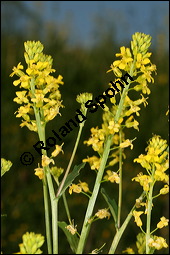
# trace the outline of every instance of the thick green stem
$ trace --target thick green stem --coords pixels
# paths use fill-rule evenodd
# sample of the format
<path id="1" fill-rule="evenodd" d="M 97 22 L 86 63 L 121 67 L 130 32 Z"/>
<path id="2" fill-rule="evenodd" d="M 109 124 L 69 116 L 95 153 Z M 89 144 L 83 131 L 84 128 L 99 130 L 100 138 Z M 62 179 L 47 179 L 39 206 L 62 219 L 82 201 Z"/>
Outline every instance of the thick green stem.
<path id="1" fill-rule="evenodd" d="M 106 141 L 103 154 L 102 157 L 101 162 L 97 175 L 96 180 L 91 197 L 89 201 L 85 217 L 83 225 L 79 242 L 76 254 L 82 254 L 87 237 L 90 229 L 91 224 L 88 223 L 88 221 L 92 215 L 93 209 L 96 201 L 100 186 L 107 160 L 109 155 L 112 138 L 112 136 L 109 136 Z"/>
<path id="2" fill-rule="evenodd" d="M 58 206 L 58 202 L 56 198 L 55 199 L 55 194 L 51 176 L 49 167 L 45 167 L 44 169 L 45 175 L 43 185 L 44 200 L 45 214 L 46 232 L 48 251 L 51 255 L 52 254 L 51 241 L 51 231 L 49 215 L 48 196 L 48 189 L 49 187 L 49 191 L 51 203 L 52 221 L 52 227 L 53 247 L 53 254 L 58 254 L 58 209 L 57 211 Z M 45 132 L 45 124 L 42 124 L 41 118 L 40 115 L 40 110 L 35 105 L 33 106 L 35 115 L 38 132 L 39 138 L 44 144 L 46 147 Z M 30 83 L 31 89 L 32 94 L 34 95 L 35 86 L 34 85 L 34 79 L 32 78 Z M 42 150 L 43 155 L 47 155 L 46 151 Z M 47 177 L 47 182 L 46 180 Z"/>

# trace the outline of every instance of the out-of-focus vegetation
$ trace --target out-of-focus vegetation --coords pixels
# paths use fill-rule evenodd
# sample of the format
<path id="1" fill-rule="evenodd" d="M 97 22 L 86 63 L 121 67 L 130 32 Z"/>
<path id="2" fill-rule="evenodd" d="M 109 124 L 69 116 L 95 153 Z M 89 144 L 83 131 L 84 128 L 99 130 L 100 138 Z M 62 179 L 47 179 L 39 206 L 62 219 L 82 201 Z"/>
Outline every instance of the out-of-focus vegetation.
<path id="1" fill-rule="evenodd" d="M 51 23 L 45 23 L 43 19 L 43 6 L 37 6 L 37 12 L 29 11 L 21 1 L 3 1 L 2 6 L 1 71 L 1 107 L 1 126 L 2 157 L 9 160 L 13 163 L 11 170 L 2 178 L 2 214 L 6 216 L 1 217 L 2 227 L 1 231 L 2 237 L 2 251 L 6 254 L 18 251 L 18 245 L 21 241 L 21 237 L 26 231 L 40 233 L 45 235 L 42 188 L 42 184 L 34 174 L 34 169 L 41 158 L 32 147 L 38 140 L 37 135 L 24 128 L 20 129 L 20 119 L 16 118 L 14 114 L 18 106 L 13 101 L 16 89 L 12 84 L 12 80 L 9 76 L 13 67 L 20 62 L 24 65 L 23 53 L 24 49 L 23 44 L 25 40 L 40 40 L 45 46 L 45 52 L 54 58 L 54 67 L 64 78 L 64 84 L 61 88 L 63 103 L 66 107 L 61 110 L 62 116 L 55 119 L 48 126 L 47 139 L 53 129 L 57 131 L 66 121 L 75 116 L 75 110 L 79 107 L 75 100 L 77 94 L 84 92 L 91 92 L 96 96 L 102 93 L 107 87 L 108 82 L 113 79 L 113 74 L 105 74 L 114 59 L 114 54 L 119 51 L 120 46 L 116 40 L 116 31 L 114 27 L 115 20 L 109 21 L 102 19 L 102 30 L 101 24 L 97 23 L 94 32 L 96 39 L 93 45 L 85 49 L 81 44 L 75 45 L 70 44 L 70 37 L 69 24 L 58 25 Z M 155 46 L 152 50 L 153 54 L 152 62 L 157 65 L 157 74 L 154 85 L 151 85 L 151 94 L 148 101 L 149 105 L 141 110 L 141 115 L 138 120 L 140 124 L 140 131 L 127 134 L 129 138 L 137 137 L 134 143 L 134 150 L 127 150 L 127 158 L 124 167 L 124 175 L 126 175 L 126 181 L 123 185 L 124 191 L 123 199 L 128 207 L 123 209 L 124 218 L 136 199 L 136 184 L 130 181 L 139 171 L 138 165 L 133 164 L 133 159 L 143 152 L 147 142 L 153 133 L 160 135 L 164 139 L 168 139 L 168 117 L 165 115 L 168 109 L 168 53 L 165 43 L 168 37 L 159 29 L 152 37 L 156 41 Z M 87 250 L 101 247 L 100 236 L 108 244 L 104 247 L 108 248 L 113 237 L 114 229 L 107 221 L 97 222 L 100 231 L 95 231 L 95 223 L 91 230 Z M 91 149 L 84 145 L 83 141 L 89 137 L 91 127 L 100 125 L 102 111 L 100 108 L 96 113 L 88 115 L 81 142 L 76 157 L 75 164 L 81 163 L 82 159 L 91 154 Z M 86 198 L 82 198 L 81 194 L 72 195 L 72 197 L 66 192 L 72 212 L 72 216 L 80 231 L 87 203 Z M 58 156 L 57 166 L 66 167 L 74 145 L 76 135 L 78 130 L 75 128 L 63 141 L 64 155 Z M 120 252 L 129 246 L 133 247 L 133 241 L 139 232 L 132 220 L 130 226 L 125 233 L 118 250 Z M 162 211 L 165 218 L 168 214 L 168 203 L 162 195 L 162 201 L 157 205 L 156 216 L 159 220 L 162 215 Z M 35 157 L 34 163 L 30 166 L 23 166 L 20 161 L 20 155 L 26 151 L 31 152 Z M 82 174 L 82 179 L 92 186 L 95 176 L 87 165 Z M 63 233 L 60 231 L 60 253 L 69 253 L 70 249 Z M 59 214 L 60 220 L 66 219 L 63 205 L 61 200 Z M 168 240 L 168 231 L 165 227 L 160 233 Z M 19 22 L 26 22 L 24 31 L 19 29 Z M 101 208 L 105 206 L 103 198 L 99 197 Z M 110 192 L 116 193 L 116 187 L 110 186 Z M 165 25 L 168 31 L 167 17 L 165 17 Z M 46 249 L 44 244 L 44 254 Z"/>

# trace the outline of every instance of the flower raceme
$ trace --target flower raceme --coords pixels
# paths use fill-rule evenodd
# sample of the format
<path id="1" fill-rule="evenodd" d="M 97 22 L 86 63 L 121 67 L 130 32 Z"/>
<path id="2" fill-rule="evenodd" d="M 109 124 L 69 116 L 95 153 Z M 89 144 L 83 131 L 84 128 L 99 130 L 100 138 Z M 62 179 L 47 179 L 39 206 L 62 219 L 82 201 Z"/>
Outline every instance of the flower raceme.
<path id="1" fill-rule="evenodd" d="M 104 94 L 110 94 L 110 98 L 111 106 L 106 108 L 103 114 L 103 122 L 101 128 L 97 127 L 91 129 L 91 137 L 86 141 L 84 143 L 92 147 L 94 151 L 101 155 L 102 155 L 104 147 L 104 143 L 109 135 L 112 135 L 112 140 L 111 149 L 115 151 L 113 151 L 110 156 L 110 161 L 107 165 L 112 166 L 119 162 L 119 153 L 120 147 L 123 151 L 123 149 L 129 146 L 133 149 L 132 140 L 126 139 L 123 130 L 125 128 L 133 128 L 139 131 L 139 124 L 135 117 L 140 115 L 141 105 L 142 103 L 146 108 L 148 97 L 145 97 L 145 94 L 150 94 L 150 90 L 147 83 L 154 82 L 152 75 L 151 77 L 152 72 L 156 70 L 156 66 L 152 64 L 150 59 L 151 53 L 148 52 L 148 49 L 151 43 L 151 37 L 142 33 L 135 33 L 132 37 L 131 48 L 127 48 L 123 46 L 120 49 L 120 53 L 116 53 L 116 57 L 120 58 L 119 60 L 115 60 L 111 65 L 111 67 L 107 72 L 113 71 L 114 75 L 116 76 L 115 83 L 120 80 L 124 71 L 129 74 L 132 79 L 127 79 L 128 84 L 122 92 L 122 87 L 118 84 L 119 93 L 118 90 L 114 98 L 111 95 L 112 82 L 109 83 L 110 88 L 106 90 Z M 91 169 L 94 169 L 94 166 L 99 160 L 100 158 L 96 156 L 93 156 L 83 160 L 83 162 L 89 162 Z M 133 90 L 138 93 L 140 90 L 140 99 L 132 100 L 128 94 L 129 88 Z M 104 109 L 105 102 L 105 98 L 101 98 L 103 105 L 99 105 Z M 118 101 L 123 96 L 121 105 L 119 105 Z M 95 106 L 89 110 L 95 112 L 96 108 Z M 119 115 L 118 108 L 121 106 L 121 110 Z M 120 137 L 120 131 L 121 133 L 121 140 Z M 88 102 L 88 103 L 90 107 L 90 102 Z M 122 157 L 125 157 L 124 153 Z M 98 165 L 97 167 L 95 169 L 98 169 Z M 120 94 L 120 97 L 117 95 Z"/>
<path id="2" fill-rule="evenodd" d="M 21 127 L 26 126 L 32 131 L 37 132 L 37 126 L 36 119 L 33 119 L 33 113 L 37 111 L 41 108 L 40 112 L 40 116 L 42 124 L 45 125 L 49 121 L 55 118 L 56 115 L 60 114 L 59 109 L 63 107 L 61 99 L 61 95 L 59 90 L 59 86 L 64 84 L 62 80 L 63 78 L 60 74 L 56 79 L 50 74 L 56 71 L 52 68 L 52 64 L 53 60 L 50 56 L 43 54 L 43 45 L 38 41 L 28 41 L 24 43 L 25 49 L 24 55 L 27 66 L 25 73 L 23 70 L 24 68 L 20 62 L 15 68 L 14 66 L 13 71 L 10 76 L 18 75 L 19 79 L 13 82 L 14 86 L 20 85 L 21 91 L 16 92 L 17 97 L 13 100 L 19 104 L 25 104 L 19 107 L 17 113 L 16 117 L 22 117 L 23 119 L 20 125 Z"/>
<path id="3" fill-rule="evenodd" d="M 161 139 L 161 137 L 155 134 L 149 141 L 146 150 L 147 154 L 145 155 L 141 154 L 138 158 L 134 159 L 134 161 L 140 164 L 146 170 L 147 174 L 140 173 L 132 179 L 139 183 L 142 187 L 146 194 L 146 202 L 136 201 L 137 205 L 136 208 L 140 208 L 142 206 L 146 207 L 145 211 L 138 211 L 134 210 L 133 213 L 137 226 L 141 228 L 142 226 L 142 221 L 139 216 L 143 213 L 147 215 L 146 232 L 146 254 L 151 253 L 152 249 L 156 249 L 159 250 L 163 248 L 167 248 L 168 246 L 165 239 L 161 237 L 153 236 L 150 234 L 161 228 L 168 226 L 169 220 L 162 216 L 157 224 L 157 228 L 150 232 L 150 225 L 148 228 L 148 224 L 151 220 L 151 213 L 153 205 L 153 199 L 159 196 L 167 194 L 169 191 L 169 176 L 165 173 L 168 168 L 168 145 L 166 140 Z M 166 183 L 157 195 L 153 195 L 154 185 L 159 181 Z"/>
<path id="4" fill-rule="evenodd" d="M 150 139 L 148 147 L 146 148 L 147 154 L 145 155 L 141 154 L 138 158 L 134 159 L 134 162 L 136 162 L 140 163 L 142 167 L 146 169 L 148 173 L 147 178 L 151 180 L 148 182 L 152 182 L 151 177 L 154 168 L 154 180 L 157 181 L 162 181 L 168 183 L 169 181 L 169 177 L 165 172 L 168 168 L 169 167 L 168 160 L 168 152 L 167 150 L 168 146 L 167 141 L 160 138 L 160 136 L 154 135 L 152 139 Z M 135 180 L 141 182 L 139 183 L 143 186 L 143 188 L 146 183 L 142 183 L 142 180 L 144 175 L 140 173 L 140 176 L 133 178 Z"/>

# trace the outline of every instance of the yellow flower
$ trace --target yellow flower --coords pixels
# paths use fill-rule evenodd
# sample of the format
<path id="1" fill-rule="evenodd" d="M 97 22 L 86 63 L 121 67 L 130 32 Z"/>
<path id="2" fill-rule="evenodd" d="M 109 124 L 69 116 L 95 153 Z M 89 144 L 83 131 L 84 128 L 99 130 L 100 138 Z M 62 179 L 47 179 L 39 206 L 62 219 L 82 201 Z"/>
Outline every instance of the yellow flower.
<path id="1" fill-rule="evenodd" d="M 1 158 L 1 178 L 5 173 L 5 172 L 9 171 L 10 167 L 11 169 L 12 163 L 10 160 L 7 160 L 3 158 Z"/>
<path id="2" fill-rule="evenodd" d="M 129 248 L 125 248 L 127 249 L 122 252 L 122 253 L 133 254 L 135 254 L 134 250 L 132 248 L 128 247 Z"/>
<path id="3" fill-rule="evenodd" d="M 160 190 L 160 194 L 164 195 L 165 194 L 169 193 L 169 186 L 168 185 L 164 185 L 164 187 Z"/>
<path id="4" fill-rule="evenodd" d="M 136 178 L 135 176 L 132 180 L 133 181 L 134 179 L 137 183 L 138 181 L 142 187 L 143 187 L 144 191 L 149 191 L 149 183 L 153 182 L 152 181 L 151 177 L 147 175 L 143 175 L 143 173 L 139 173 Z"/>
<path id="5" fill-rule="evenodd" d="M 31 121 L 31 123 L 26 122 L 28 121 L 24 121 L 19 125 L 22 127 L 27 126 L 29 130 L 36 132 L 37 132 L 37 123 L 36 125 L 35 121 Z"/>
<path id="6" fill-rule="evenodd" d="M 41 180 L 44 178 L 44 169 L 39 167 L 39 168 L 34 169 L 35 173 L 35 175 L 39 177 L 40 181 Z"/>
<path id="7" fill-rule="evenodd" d="M 161 237 L 155 236 L 154 237 L 149 239 L 148 241 L 148 245 L 151 247 L 154 247 L 155 249 L 159 250 L 163 248 L 167 248 L 168 246 L 165 239 Z"/>
<path id="8" fill-rule="evenodd" d="M 24 106 L 20 106 L 18 109 L 18 115 L 17 113 L 16 117 L 22 117 L 27 121 L 31 120 L 30 119 L 29 115 L 27 114 L 30 112 L 31 108 L 30 109 L 30 104 L 28 104 Z"/>
<path id="9" fill-rule="evenodd" d="M 108 219 L 109 219 L 111 215 L 110 214 L 106 208 L 104 209 L 102 209 L 98 210 L 98 211 L 95 215 L 100 219 L 102 219 L 108 217 Z"/>
<path id="10" fill-rule="evenodd" d="M 27 91 L 17 91 L 16 93 L 17 97 L 13 99 L 13 101 L 18 103 L 19 104 L 26 103 L 30 102 L 29 101 L 26 95 Z"/>
<path id="11" fill-rule="evenodd" d="M 120 124 L 118 123 L 113 122 L 115 121 L 109 121 L 109 124 L 108 129 L 110 130 L 110 134 L 115 134 L 113 133 L 119 132 L 120 126 Z"/>
<path id="12" fill-rule="evenodd" d="M 79 185 L 73 184 L 69 187 L 69 194 L 72 194 L 72 192 L 79 193 L 81 193 L 82 189 Z"/>
<path id="13" fill-rule="evenodd" d="M 63 168 L 54 166 L 55 167 L 51 167 L 50 170 L 51 173 L 56 181 L 58 182 L 58 179 L 60 176 L 64 171 L 64 169 Z"/>
<path id="14" fill-rule="evenodd" d="M 138 125 L 139 125 L 138 121 L 135 120 L 132 114 L 126 121 L 125 124 L 126 127 L 129 128 L 133 127 L 135 129 L 139 131 Z"/>
<path id="15" fill-rule="evenodd" d="M 104 180 L 105 179 L 113 183 L 116 182 L 116 183 L 120 183 L 120 178 L 118 174 L 117 173 L 110 170 L 105 171 L 108 173 L 106 174 L 108 175 L 104 176 Z"/>
<path id="16" fill-rule="evenodd" d="M 136 68 L 140 68 L 142 65 L 146 65 L 146 64 L 150 63 L 150 59 L 148 58 L 143 58 L 142 54 L 140 53 L 137 54 Z M 150 52 L 150 54 L 149 57 L 151 54 Z"/>
<path id="17" fill-rule="evenodd" d="M 45 121 L 47 122 L 55 118 L 57 114 L 61 114 L 59 112 L 59 107 L 62 105 L 57 104 L 59 105 L 54 105 L 56 106 L 49 108 L 51 109 L 44 110 Z"/>
<path id="18" fill-rule="evenodd" d="M 94 151 L 102 152 L 103 148 L 104 141 L 105 137 L 105 134 L 103 129 L 99 129 L 98 127 L 94 128 L 91 128 L 91 136 L 88 141 L 84 141 L 84 144 L 87 144 L 89 146 L 91 145 Z"/>
<path id="19" fill-rule="evenodd" d="M 44 98 L 43 91 L 41 90 L 36 90 L 35 94 L 33 95 L 36 97 L 32 98 L 31 97 L 31 101 L 35 103 L 36 107 L 39 108 L 43 106 L 43 102 L 46 101 L 46 98 Z"/>
<path id="20" fill-rule="evenodd" d="M 136 208 L 140 208 L 142 206 L 146 206 L 146 203 L 144 203 L 140 200 L 142 199 L 137 198 L 139 199 L 136 199 L 136 203 L 135 204 Z"/>
<path id="21" fill-rule="evenodd" d="M 74 227 L 74 223 L 71 224 L 65 227 L 72 235 L 75 235 L 77 231 L 77 227 L 76 229 L 77 225 L 75 226 Z"/>
<path id="22" fill-rule="evenodd" d="M 84 192 L 89 192 L 89 188 L 87 183 L 85 182 L 78 181 L 81 183 L 78 184 L 82 189 Z"/>
<path id="23" fill-rule="evenodd" d="M 112 166 L 119 162 L 119 158 L 117 154 L 116 156 L 116 153 L 112 153 L 111 157 L 113 157 L 113 159 L 109 162 L 109 166 Z"/>
<path id="24" fill-rule="evenodd" d="M 160 219 L 161 221 L 157 224 L 157 228 L 161 228 L 160 229 L 166 226 L 168 226 L 169 219 L 164 218 L 166 217 L 161 217 Z"/>
<path id="25" fill-rule="evenodd" d="M 133 147 L 132 140 L 126 139 L 128 140 L 126 140 L 120 144 L 120 148 L 124 148 L 130 146 L 132 151 Z"/>
<path id="26" fill-rule="evenodd" d="M 155 180 L 160 181 L 162 181 L 168 183 L 169 179 L 169 176 L 166 174 L 160 169 L 155 171 L 154 176 Z"/>
<path id="27" fill-rule="evenodd" d="M 124 46 L 120 48 L 121 53 L 117 53 L 116 56 L 117 57 L 121 56 L 119 57 L 123 58 L 121 60 L 117 60 L 113 62 L 114 67 L 119 67 L 121 69 L 126 70 L 127 64 L 133 61 L 133 59 L 131 57 L 131 53 L 129 48 L 125 48 Z"/>
<path id="28" fill-rule="evenodd" d="M 92 170 L 98 170 L 100 166 L 101 159 L 95 156 L 91 156 L 93 157 L 88 157 L 87 159 L 83 159 L 83 162 L 89 162 L 90 166 Z"/>
<path id="29" fill-rule="evenodd" d="M 56 148 L 55 149 L 51 154 L 52 157 L 56 157 L 60 152 L 64 153 L 62 149 L 62 147 L 64 143 L 60 146 L 59 145 L 55 145 Z"/>
<path id="30" fill-rule="evenodd" d="M 150 170 L 151 168 L 150 164 L 149 163 L 146 159 L 145 155 L 141 154 L 140 156 L 139 154 L 139 157 L 135 159 L 134 158 L 134 162 L 136 162 L 140 163 L 142 167 L 147 169 Z"/>
<path id="31" fill-rule="evenodd" d="M 10 75 L 10 77 L 14 77 L 12 76 L 15 75 L 15 74 L 20 77 L 21 76 L 23 75 L 23 72 L 19 70 L 22 70 L 24 68 L 22 64 L 21 66 L 21 62 L 16 66 L 18 67 L 13 67 L 12 71 L 13 69 L 13 71 Z"/>
<path id="32" fill-rule="evenodd" d="M 140 215 L 144 213 L 143 211 L 135 211 L 134 209 L 133 213 L 134 219 L 135 217 L 135 221 L 137 225 L 137 226 L 141 227 L 142 226 L 142 222 L 140 218 Z"/>
<path id="33" fill-rule="evenodd" d="M 45 167 L 49 165 L 51 163 L 55 164 L 53 159 L 51 159 L 47 156 L 46 155 L 42 155 L 42 166 Z"/>
<path id="34" fill-rule="evenodd" d="M 107 73 L 111 71 L 113 71 L 113 72 L 115 75 L 116 76 L 121 78 L 122 77 L 122 73 L 116 66 L 115 68 L 113 64 L 112 63 L 110 67 L 112 68 L 108 70 Z"/>

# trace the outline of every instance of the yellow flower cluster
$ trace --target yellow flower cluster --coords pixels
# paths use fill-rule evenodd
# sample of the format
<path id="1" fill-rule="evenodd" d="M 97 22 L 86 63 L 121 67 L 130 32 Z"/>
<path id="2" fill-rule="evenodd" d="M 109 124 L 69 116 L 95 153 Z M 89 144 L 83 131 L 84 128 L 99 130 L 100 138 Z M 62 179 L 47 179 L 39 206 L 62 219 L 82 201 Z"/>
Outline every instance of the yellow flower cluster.
<path id="1" fill-rule="evenodd" d="M 103 146 L 105 138 L 105 135 L 104 130 L 100 129 L 97 127 L 95 128 L 91 128 L 91 138 L 87 141 L 83 142 L 89 146 L 90 145 L 91 145 L 94 151 L 98 151 L 100 154 L 103 150 Z"/>
<path id="2" fill-rule="evenodd" d="M 163 237 L 153 236 L 153 238 L 150 238 L 148 242 L 149 242 L 149 246 L 154 248 L 158 250 L 162 249 L 163 248 L 167 248 L 168 246 L 168 244 L 167 244 L 165 239 Z"/>
<path id="3" fill-rule="evenodd" d="M 23 241 L 23 243 L 19 244 L 20 252 L 16 253 L 19 254 L 42 254 L 42 252 L 39 248 L 43 245 L 44 241 L 44 236 L 43 236 L 40 234 L 36 234 L 33 232 L 29 232 L 25 233 L 22 237 Z"/>
<path id="4" fill-rule="evenodd" d="M 156 70 L 156 66 L 151 63 L 150 59 L 151 53 L 148 52 L 148 49 L 151 43 L 151 37 L 142 33 L 135 33 L 132 37 L 131 48 L 121 47 L 120 52 L 115 55 L 120 59 L 115 61 L 111 64 L 111 68 L 107 72 L 113 71 L 113 72 L 116 77 L 115 81 L 119 81 L 124 71 L 130 75 L 134 79 L 133 81 L 127 80 L 127 81 L 133 90 L 143 92 L 139 95 L 142 96 L 136 100 L 131 100 L 127 93 L 125 94 L 124 99 L 119 117 L 116 119 L 118 108 L 119 103 L 117 102 L 119 99 L 118 94 L 122 95 L 122 88 L 120 88 L 120 92 L 116 94 L 116 97 L 109 98 L 112 105 L 110 108 L 107 105 L 107 111 L 104 111 L 103 116 L 103 122 L 101 128 L 97 127 L 91 129 L 91 137 L 86 141 L 84 143 L 92 147 L 95 152 L 98 152 L 99 155 L 102 155 L 104 147 L 104 143 L 108 135 L 112 135 L 112 143 L 111 148 L 116 147 L 112 153 L 109 158 L 110 159 L 109 166 L 113 166 L 115 164 L 119 161 L 119 148 L 123 149 L 129 146 L 133 149 L 132 140 L 125 139 L 125 135 L 122 130 L 124 127 L 129 128 L 133 128 L 139 131 L 139 123 L 135 118 L 140 115 L 141 105 L 142 103 L 146 107 L 148 98 L 142 94 L 149 94 L 148 82 L 154 82 L 154 80 L 151 76 L 152 72 Z M 89 162 L 92 170 L 96 162 L 96 156 L 83 160 L 83 162 Z M 120 131 L 121 133 L 121 143 L 120 140 Z M 111 85 L 109 82 L 109 86 Z"/>
<path id="5" fill-rule="evenodd" d="M 49 121 L 53 119 L 59 112 L 60 107 L 62 107 L 61 96 L 59 89 L 59 85 L 63 84 L 62 77 L 60 74 L 57 78 L 55 78 L 49 74 L 56 71 L 52 67 L 52 60 L 51 56 L 43 54 L 43 45 L 38 41 L 28 41 L 24 43 L 25 49 L 24 55 L 27 66 L 25 73 L 23 70 L 24 68 L 20 62 L 15 68 L 14 66 L 13 71 L 10 76 L 18 75 L 19 79 L 13 82 L 14 86 L 18 86 L 20 83 L 20 87 L 24 90 L 16 92 L 17 97 L 13 100 L 19 104 L 25 104 L 19 107 L 17 113 L 16 117 L 21 117 L 24 119 L 20 125 L 21 127 L 26 126 L 33 131 L 37 131 L 37 127 L 36 120 L 32 118 L 35 113 L 39 114 L 41 120 L 41 124 L 45 124 Z"/>
<path id="6" fill-rule="evenodd" d="M 140 163 L 142 167 L 146 169 L 147 174 L 139 173 L 136 178 L 135 176 L 132 180 L 139 182 L 143 189 L 146 193 L 146 202 L 141 201 L 136 199 L 136 208 L 140 208 L 140 206 L 146 206 L 145 213 L 147 216 L 147 221 L 149 216 L 150 217 L 153 204 L 153 199 L 158 196 L 162 194 L 163 195 L 169 193 L 169 187 L 167 183 L 164 187 L 160 190 L 159 195 L 153 196 L 153 192 L 154 186 L 157 181 L 161 181 L 166 183 L 170 182 L 169 181 L 169 176 L 165 172 L 168 168 L 168 152 L 167 147 L 168 149 L 167 141 L 160 138 L 160 136 L 154 135 L 149 141 L 148 145 L 146 149 L 147 154 L 145 155 L 141 154 L 138 158 L 134 159 L 134 162 Z M 153 248 L 153 252 L 155 249 L 159 250 L 163 248 L 167 248 L 168 246 L 165 239 L 161 237 L 154 236 L 150 236 L 147 242 L 149 246 Z M 163 216 L 157 224 L 157 228 L 151 232 L 153 233 L 158 229 L 168 226 L 169 220 Z M 142 211 L 138 211 L 134 210 L 133 214 L 136 223 L 138 227 L 142 227 L 142 221 L 139 216 L 145 212 Z"/>
<path id="7" fill-rule="evenodd" d="M 140 163 L 142 167 L 146 169 L 149 174 L 150 175 L 146 175 L 140 174 L 136 177 L 132 179 L 141 183 L 140 184 L 144 189 L 146 191 L 148 190 L 147 185 L 150 181 L 151 183 L 150 177 L 152 174 L 153 169 L 155 169 L 154 174 L 154 180 L 157 181 L 162 181 L 168 183 L 169 181 L 169 176 L 164 172 L 168 169 L 169 165 L 168 156 L 168 151 L 166 150 L 168 146 L 167 141 L 160 138 L 160 136 L 155 135 L 150 139 L 148 147 L 146 148 L 147 154 L 145 155 L 141 154 L 138 158 L 134 159 L 134 162 L 136 162 Z M 160 191 L 163 192 L 167 192 L 164 190 Z M 167 185 L 165 188 L 166 188 L 167 191 Z"/>
<path id="8" fill-rule="evenodd" d="M 86 115 L 87 109 L 85 106 L 85 104 L 88 100 L 92 100 L 92 96 L 93 97 L 91 93 L 84 92 L 86 93 L 81 93 L 81 94 L 77 96 L 76 101 L 81 104 L 81 108 L 80 109 L 84 115 Z"/>

